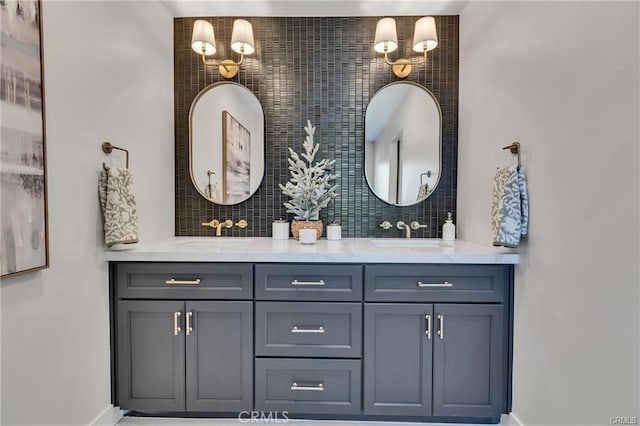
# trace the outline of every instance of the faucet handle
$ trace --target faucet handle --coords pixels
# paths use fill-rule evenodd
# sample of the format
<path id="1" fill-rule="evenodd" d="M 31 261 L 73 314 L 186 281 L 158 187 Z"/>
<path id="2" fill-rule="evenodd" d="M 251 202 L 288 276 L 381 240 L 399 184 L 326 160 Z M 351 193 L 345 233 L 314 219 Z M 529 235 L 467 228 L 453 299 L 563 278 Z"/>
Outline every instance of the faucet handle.
<path id="1" fill-rule="evenodd" d="M 248 225 L 247 221 L 243 219 L 239 221 L 234 225 L 241 229 L 243 229 L 247 227 Z"/>
<path id="2" fill-rule="evenodd" d="M 422 225 L 417 221 L 412 221 L 410 225 L 411 229 L 416 230 L 420 229 L 421 228 L 426 228 L 429 226 L 425 224 L 423 225 Z"/>
<path id="3" fill-rule="evenodd" d="M 391 228 L 392 226 L 390 222 L 386 220 L 379 225 L 379 226 L 385 230 L 387 230 Z"/>
<path id="4" fill-rule="evenodd" d="M 209 222 L 203 222 L 202 225 L 203 226 L 207 227 L 216 228 L 218 227 L 220 223 L 219 220 L 215 219 L 213 219 Z"/>
<path id="5" fill-rule="evenodd" d="M 219 224 L 222 225 L 220 226 L 227 228 L 231 228 L 233 225 L 233 221 L 231 220 L 227 220 Z"/>

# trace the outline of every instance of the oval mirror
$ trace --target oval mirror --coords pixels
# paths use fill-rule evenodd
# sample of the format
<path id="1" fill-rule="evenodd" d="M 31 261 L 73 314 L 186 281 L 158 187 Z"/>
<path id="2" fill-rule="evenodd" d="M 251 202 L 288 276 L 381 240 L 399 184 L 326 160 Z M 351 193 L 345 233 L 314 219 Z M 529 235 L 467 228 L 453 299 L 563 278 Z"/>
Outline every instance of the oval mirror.
<path id="1" fill-rule="evenodd" d="M 227 205 L 237 204 L 246 200 L 258 189 L 264 175 L 264 114 L 260 103 L 254 94 L 244 86 L 230 82 L 223 82 L 208 86 L 197 95 L 192 104 L 190 111 L 190 172 L 192 181 L 197 190 L 208 200 L 218 204 Z"/>
<path id="2" fill-rule="evenodd" d="M 405 206 L 415 204 L 427 198 L 435 189 L 440 179 L 441 163 L 441 112 L 439 104 L 431 92 L 418 84 L 407 82 L 397 82 L 385 86 L 372 97 L 367 108 L 365 119 L 365 172 L 368 185 L 378 198 L 392 205 Z"/>

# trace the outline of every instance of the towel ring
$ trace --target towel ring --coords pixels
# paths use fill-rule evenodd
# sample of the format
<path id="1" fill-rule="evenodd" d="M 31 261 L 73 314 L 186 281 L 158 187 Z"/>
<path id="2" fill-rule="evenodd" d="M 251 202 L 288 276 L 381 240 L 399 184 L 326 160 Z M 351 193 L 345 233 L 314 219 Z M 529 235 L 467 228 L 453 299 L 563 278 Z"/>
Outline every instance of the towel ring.
<path id="1" fill-rule="evenodd" d="M 520 144 L 520 143 L 516 141 L 511 144 L 502 148 L 504 150 L 509 149 L 512 154 L 517 155 L 517 165 L 519 169 L 521 166 Z"/>
<path id="2" fill-rule="evenodd" d="M 106 141 L 102 143 L 101 148 L 102 146 L 102 151 L 106 154 L 110 154 L 113 150 L 114 149 L 119 150 L 125 152 L 126 156 L 126 167 L 128 170 L 129 166 L 129 151 L 127 150 L 113 145 L 109 142 Z M 106 171 L 107 167 L 106 164 L 103 161 L 103 167 Z"/>

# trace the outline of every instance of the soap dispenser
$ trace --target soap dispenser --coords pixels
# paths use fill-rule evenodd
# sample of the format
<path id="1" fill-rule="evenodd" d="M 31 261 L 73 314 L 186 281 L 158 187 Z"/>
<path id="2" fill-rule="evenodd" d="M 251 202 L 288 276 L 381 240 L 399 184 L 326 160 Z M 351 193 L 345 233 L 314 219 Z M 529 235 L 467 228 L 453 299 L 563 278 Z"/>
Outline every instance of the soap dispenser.
<path id="1" fill-rule="evenodd" d="M 446 241 L 451 241 L 455 240 L 455 225 L 453 224 L 452 217 L 452 213 L 448 211 L 447 215 L 447 219 L 443 227 L 442 239 Z"/>

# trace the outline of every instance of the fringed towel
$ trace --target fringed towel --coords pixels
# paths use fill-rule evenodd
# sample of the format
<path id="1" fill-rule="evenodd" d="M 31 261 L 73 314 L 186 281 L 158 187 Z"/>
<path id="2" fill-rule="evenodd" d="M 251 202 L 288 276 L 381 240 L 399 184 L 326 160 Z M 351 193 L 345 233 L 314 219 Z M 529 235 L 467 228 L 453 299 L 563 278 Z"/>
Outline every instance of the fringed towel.
<path id="1" fill-rule="evenodd" d="M 526 236 L 528 232 L 528 200 L 525 175 L 523 168 L 516 166 L 500 169 L 496 174 L 494 182 L 493 201 L 491 215 L 492 235 L 493 245 L 514 248 L 518 246 L 521 237 Z"/>
<path id="2" fill-rule="evenodd" d="M 108 248 L 115 244 L 126 244 L 138 242 L 138 218 L 135 198 L 131 190 L 132 184 L 132 175 L 128 169 L 110 167 L 102 171 L 99 180 L 99 196 L 103 213 L 105 242 Z"/>

